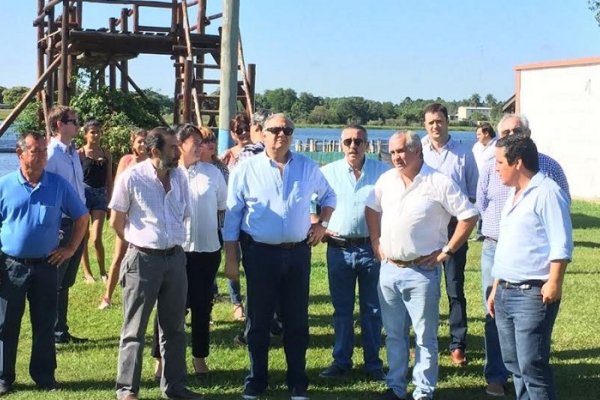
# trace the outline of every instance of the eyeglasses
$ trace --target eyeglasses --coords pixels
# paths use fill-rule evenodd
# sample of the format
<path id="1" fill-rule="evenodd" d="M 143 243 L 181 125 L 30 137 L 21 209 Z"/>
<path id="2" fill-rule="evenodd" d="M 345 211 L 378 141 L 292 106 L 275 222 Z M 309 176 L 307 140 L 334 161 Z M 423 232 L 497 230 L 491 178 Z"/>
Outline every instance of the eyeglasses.
<path id="1" fill-rule="evenodd" d="M 249 133 L 250 131 L 250 127 L 247 125 L 243 125 L 245 126 L 241 126 L 236 129 L 235 132 L 238 136 L 242 135 L 245 133 Z"/>
<path id="2" fill-rule="evenodd" d="M 61 121 L 65 124 L 72 123 L 77 126 L 79 126 L 80 125 L 79 120 L 75 119 L 65 119 Z"/>
<path id="3" fill-rule="evenodd" d="M 294 129 L 290 127 L 270 127 L 265 130 L 277 136 L 281 132 L 283 132 L 285 136 L 291 136 L 293 133 Z"/>
<path id="4" fill-rule="evenodd" d="M 512 129 L 508 129 L 501 131 L 501 134 L 503 137 L 508 135 L 511 134 L 517 134 L 517 135 L 526 133 L 525 132 L 525 128 L 524 130 L 522 127 L 516 127 Z"/>
<path id="5" fill-rule="evenodd" d="M 363 139 L 359 138 L 348 138 L 343 140 L 343 144 L 347 147 L 350 147 L 353 142 L 357 147 L 358 147 L 362 145 L 365 141 Z"/>

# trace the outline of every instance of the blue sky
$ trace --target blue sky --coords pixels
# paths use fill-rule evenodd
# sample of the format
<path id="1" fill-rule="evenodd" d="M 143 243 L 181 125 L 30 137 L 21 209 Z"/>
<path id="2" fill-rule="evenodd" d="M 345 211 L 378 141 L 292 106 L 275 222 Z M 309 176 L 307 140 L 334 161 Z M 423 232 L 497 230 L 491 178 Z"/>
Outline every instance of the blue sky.
<path id="1" fill-rule="evenodd" d="M 241 0 L 240 22 L 246 62 L 257 63 L 257 92 L 282 87 L 329 97 L 360 96 L 374 100 L 400 102 L 404 97 L 459 99 L 478 93 L 482 96 L 491 93 L 502 101 L 514 93 L 514 65 L 586 57 L 600 56 L 600 28 L 587 7 L 587 0 L 552 1 L 542 0 L 454 0 Z M 36 81 L 35 30 L 31 25 L 36 13 L 36 0 L 19 0 L 3 6 L 0 21 L 3 36 L 13 39 L 0 41 L 0 86 L 31 85 Z M 131 77 L 142 87 L 149 87 L 172 96 L 173 79 L 172 62 L 167 56 L 142 56 L 130 64 Z M 121 7 L 85 3 L 84 28 L 105 27 L 109 16 L 117 16 Z M 170 16 L 164 12 L 153 13 L 142 8 L 141 23 L 168 25 Z M 209 14 L 221 12 L 222 0 L 209 0 Z M 216 20 L 209 33 L 221 23 Z"/>

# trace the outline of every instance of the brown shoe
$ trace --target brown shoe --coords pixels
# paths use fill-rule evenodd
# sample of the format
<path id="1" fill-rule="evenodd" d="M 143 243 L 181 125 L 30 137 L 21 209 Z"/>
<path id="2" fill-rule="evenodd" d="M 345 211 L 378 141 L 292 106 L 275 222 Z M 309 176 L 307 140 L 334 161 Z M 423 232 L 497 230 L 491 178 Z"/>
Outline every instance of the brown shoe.
<path id="1" fill-rule="evenodd" d="M 238 321 L 242 321 L 242 322 L 246 320 L 246 318 L 243 304 L 239 303 L 241 304 L 234 304 L 233 307 L 233 316 L 234 320 Z"/>
<path id="2" fill-rule="evenodd" d="M 208 374 L 209 370 L 209 368 L 206 363 L 204 358 L 197 357 L 193 357 L 192 363 L 194 370 L 194 374 L 198 377 L 204 377 Z"/>
<path id="3" fill-rule="evenodd" d="M 453 350 L 450 353 L 452 363 L 457 366 L 465 366 L 467 363 L 467 361 L 465 353 L 463 349 L 458 348 Z"/>
<path id="4" fill-rule="evenodd" d="M 505 389 L 503 385 L 498 383 L 488 383 L 486 387 L 485 391 L 487 395 L 497 397 L 501 397 L 505 396 Z"/>

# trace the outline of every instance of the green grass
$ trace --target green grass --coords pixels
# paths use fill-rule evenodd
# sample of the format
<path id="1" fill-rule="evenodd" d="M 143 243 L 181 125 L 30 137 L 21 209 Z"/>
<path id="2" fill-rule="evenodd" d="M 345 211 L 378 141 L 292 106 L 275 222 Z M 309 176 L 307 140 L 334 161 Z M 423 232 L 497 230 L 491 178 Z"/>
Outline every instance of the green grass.
<path id="1" fill-rule="evenodd" d="M 12 109 L 0 109 L 0 120 L 4 120 L 12 111 Z"/>
<path id="2" fill-rule="evenodd" d="M 598 278 L 600 270 L 600 204 L 577 202 L 572 207 L 575 247 L 574 262 L 568 267 L 560 313 L 554 329 L 552 359 L 560 399 L 600 399 L 600 324 Z M 53 393 L 43 393 L 36 390 L 28 374 L 28 364 L 31 341 L 30 325 L 26 315 L 24 319 L 18 358 L 16 390 L 10 399 L 114 399 L 113 389 L 116 372 L 117 348 L 121 319 L 121 303 L 119 289 L 115 297 L 116 306 L 104 312 L 96 309 L 104 287 L 99 283 L 93 285 L 85 284 L 80 274 L 71 294 L 70 323 L 72 334 L 92 339 L 88 344 L 59 347 L 57 373 L 60 389 Z M 331 348 L 333 333 L 323 245 L 314 249 L 311 283 L 310 330 L 310 347 L 307 358 L 311 399 L 373 399 L 385 386 L 381 384 L 369 383 L 361 380 L 362 353 L 359 347 L 354 356 L 356 371 L 338 380 L 321 380 L 317 373 L 331 363 Z M 479 267 L 480 243 L 473 243 L 470 249 L 466 275 L 469 322 L 469 365 L 463 369 L 451 366 L 446 351 L 448 344 L 447 303 L 444 298 L 440 305 L 442 323 L 439 328 L 440 360 L 440 378 L 435 398 L 453 400 L 471 400 L 487 398 L 483 393 L 483 308 L 480 296 L 480 278 Z M 231 305 L 227 302 L 219 302 L 215 306 L 210 355 L 207 361 L 212 371 L 205 381 L 190 376 L 189 383 L 192 388 L 200 391 L 211 399 L 239 399 L 243 380 L 248 368 L 248 358 L 245 348 L 233 347 L 232 339 L 243 327 L 231 319 Z M 285 385 L 285 361 L 280 343 L 276 342 L 270 354 L 271 385 L 267 399 L 289 399 Z M 146 347 L 142 377 L 141 399 L 160 399 L 160 391 L 152 379 L 153 361 Z M 226 292 L 225 280 L 221 275 L 219 282 L 221 294 Z M 107 248 L 112 246 L 112 234 L 106 233 Z M 192 371 L 190 356 L 188 349 L 188 370 Z M 385 348 L 380 351 L 385 361 Z"/>

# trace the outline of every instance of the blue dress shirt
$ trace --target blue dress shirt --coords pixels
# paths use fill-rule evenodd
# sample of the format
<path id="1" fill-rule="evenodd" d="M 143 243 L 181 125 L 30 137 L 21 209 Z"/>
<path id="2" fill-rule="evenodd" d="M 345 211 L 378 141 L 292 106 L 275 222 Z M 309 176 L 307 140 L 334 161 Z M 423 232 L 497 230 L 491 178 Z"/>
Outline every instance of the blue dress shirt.
<path id="1" fill-rule="evenodd" d="M 48 161 L 45 170 L 60 175 L 69 182 L 76 191 L 84 204 L 86 203 L 83 173 L 79 156 L 73 144 L 67 146 L 61 142 L 56 137 L 52 137 L 48 145 Z"/>
<path id="2" fill-rule="evenodd" d="M 337 200 L 336 208 L 329 222 L 328 229 L 338 236 L 348 238 L 362 238 L 370 236 L 365 218 L 365 204 L 370 193 L 381 174 L 390 169 L 390 165 L 366 157 L 360 177 L 356 179 L 354 172 L 345 159 L 339 160 L 323 166 L 321 170 L 336 194 Z"/>
<path id="3" fill-rule="evenodd" d="M 484 167 L 478 183 L 477 192 L 476 205 L 481 214 L 482 222 L 482 234 L 487 237 L 498 240 L 500 219 L 502 210 L 509 195 L 510 187 L 504 185 L 495 169 L 495 160 L 490 160 Z M 566 194 L 570 199 L 569 186 L 566 177 L 561 166 L 554 159 L 544 154 L 538 153 L 540 172 L 555 181 L 558 185 Z"/>
<path id="4" fill-rule="evenodd" d="M 500 232 L 492 272 L 492 277 L 512 282 L 520 282 L 528 280 L 548 280 L 550 272 L 550 260 L 571 260 L 573 247 L 571 219 L 569 213 L 569 200 L 565 192 L 559 188 L 555 182 L 539 171 L 531 180 L 518 199 L 514 202 L 515 189 L 511 188 L 509 197 L 503 210 L 500 222 Z"/>
<path id="5" fill-rule="evenodd" d="M 291 152 L 282 174 L 275 163 L 264 152 L 246 160 L 235 168 L 230 176 L 226 212 L 222 237 L 226 241 L 237 241 L 241 230 L 252 236 L 255 241 L 271 244 L 305 241 L 310 225 L 310 207 L 313 194 L 317 193 L 317 200 L 322 206 L 335 208 L 336 196 L 315 162 L 302 155 Z"/>
<path id="6" fill-rule="evenodd" d="M 458 184 L 462 192 L 470 199 L 475 199 L 476 195 L 478 176 L 478 168 L 471 148 L 465 144 L 453 140 L 451 136 L 448 141 L 442 148 L 439 153 L 434 149 L 427 135 L 422 140 L 423 152 L 424 160 L 426 164 L 442 173 Z"/>
<path id="7" fill-rule="evenodd" d="M 86 207 L 70 184 L 60 176 L 49 172 L 44 172 L 39 183 L 36 187 L 31 187 L 19 170 L 0 177 L 0 244 L 2 252 L 14 257 L 27 258 L 38 258 L 45 257 L 59 246 L 59 233 L 62 213 L 72 218 L 77 219 L 88 212 Z"/>

